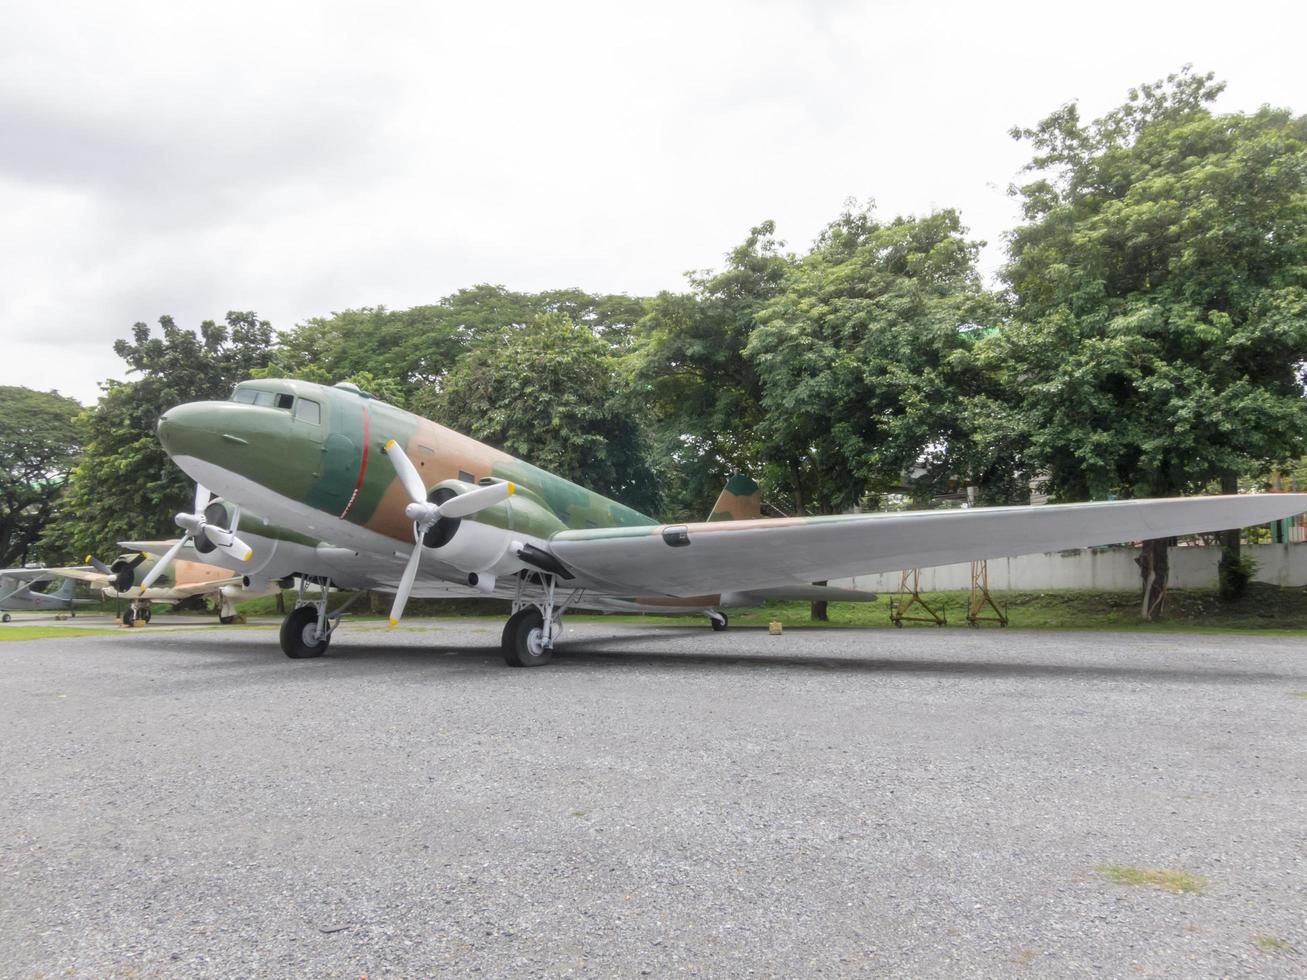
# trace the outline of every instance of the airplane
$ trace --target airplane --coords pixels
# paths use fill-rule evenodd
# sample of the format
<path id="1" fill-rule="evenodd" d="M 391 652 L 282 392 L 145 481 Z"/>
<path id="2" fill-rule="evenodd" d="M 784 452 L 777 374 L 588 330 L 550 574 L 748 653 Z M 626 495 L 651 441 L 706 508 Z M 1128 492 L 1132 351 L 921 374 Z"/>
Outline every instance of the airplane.
<path id="1" fill-rule="evenodd" d="M 0 571 L 0 610 L 0 622 L 9 623 L 12 611 L 63 611 L 75 616 L 76 605 L 95 605 L 95 600 L 74 598 L 74 582 L 66 578 L 57 590 L 42 592 L 33 590 L 32 585 L 48 581 L 55 577 L 55 570 L 41 568 L 37 569 L 17 569 Z"/>
<path id="2" fill-rule="evenodd" d="M 748 493 L 727 491 L 709 521 L 668 525 L 430 420 L 385 403 L 348 383 L 327 386 L 290 379 L 260 379 L 237 384 L 229 400 L 188 403 L 167 410 L 158 421 L 158 435 L 167 454 L 197 485 L 194 511 L 175 517 L 186 534 L 141 583 L 148 587 L 184 544 L 203 541 L 225 567 L 243 567 L 246 584 L 256 588 L 298 577 L 300 594 L 279 632 L 282 651 L 293 659 L 322 656 L 348 604 L 328 612 L 329 588 L 394 592 L 390 622 L 397 625 L 410 596 L 500 595 L 513 601 L 501 639 L 504 660 L 511 667 L 536 667 L 550 662 L 568 609 L 703 613 L 720 629 L 727 628 L 727 607 L 755 605 L 766 598 L 844 598 L 849 594 L 821 583 L 847 576 L 1256 525 L 1307 510 L 1307 494 L 1207 496 L 1051 505 L 762 519 Z M 206 488 L 217 490 L 222 506 L 215 507 Z M 236 500 L 257 511 L 241 513 Z"/>
<path id="3" fill-rule="evenodd" d="M 172 585 L 139 589 L 141 582 L 158 564 L 157 556 L 172 550 L 179 541 L 147 542 L 119 542 L 136 553 L 120 555 L 109 566 L 89 555 L 85 566 L 46 569 L 51 575 L 84 582 L 107 599 L 127 600 L 128 604 L 120 617 L 124 626 L 150 623 L 154 604 L 173 604 L 197 595 L 210 596 L 215 600 L 219 622 L 225 626 L 236 621 L 235 601 L 263 594 L 246 589 L 242 575 L 232 573 L 229 569 L 200 560 L 193 548 L 186 558 L 173 560 Z"/>

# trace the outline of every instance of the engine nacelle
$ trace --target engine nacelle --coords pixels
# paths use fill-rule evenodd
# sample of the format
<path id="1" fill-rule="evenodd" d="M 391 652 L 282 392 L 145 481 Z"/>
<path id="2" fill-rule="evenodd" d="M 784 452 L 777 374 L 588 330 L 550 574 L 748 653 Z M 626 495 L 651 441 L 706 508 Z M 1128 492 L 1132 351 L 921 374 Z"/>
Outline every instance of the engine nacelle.
<path id="1" fill-rule="evenodd" d="M 492 580 L 495 576 L 511 574 L 527 567 L 514 553 L 514 549 L 510 547 L 519 537 L 509 531 L 469 519 L 462 519 L 446 542 L 437 548 L 431 549 L 431 553 L 440 560 L 464 572 L 488 575 Z"/>

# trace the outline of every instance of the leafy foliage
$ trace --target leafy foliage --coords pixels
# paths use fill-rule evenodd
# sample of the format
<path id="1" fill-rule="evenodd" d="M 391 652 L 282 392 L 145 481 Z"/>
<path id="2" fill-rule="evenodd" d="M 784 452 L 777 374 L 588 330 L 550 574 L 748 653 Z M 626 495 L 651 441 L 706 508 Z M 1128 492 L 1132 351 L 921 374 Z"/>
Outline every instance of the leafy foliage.
<path id="1" fill-rule="evenodd" d="M 764 415 L 762 383 L 745 353 L 762 307 L 778 293 L 795 258 L 783 252 L 771 220 L 752 228 L 745 240 L 728 255 L 726 267 L 718 273 L 700 272 L 689 275 L 689 293 L 664 292 L 649 301 L 649 312 L 639 324 L 632 366 L 635 383 L 648 410 L 657 439 L 656 454 L 669 461 L 669 509 L 676 517 L 703 519 L 728 478 L 735 472 L 757 472 L 761 462 L 758 428 Z"/>
<path id="2" fill-rule="evenodd" d="M 23 563 L 49 520 L 79 448 L 82 435 L 75 421 L 82 407 L 76 401 L 53 392 L 42 392 L 22 387 L 0 386 L 0 569 Z"/>
<path id="3" fill-rule="evenodd" d="M 575 324 L 561 313 L 544 313 L 527 324 L 504 328 L 493 340 L 472 351 L 449 373 L 440 389 L 429 392 L 421 401 L 431 416 L 456 429 L 646 513 L 658 508 L 657 485 L 646 458 L 643 435 L 629 409 L 624 381 L 609 346 L 588 328 Z"/>
<path id="4" fill-rule="evenodd" d="M 644 311 L 640 301 L 623 295 L 593 295 L 574 289 L 549 291 L 535 294 L 510 291 L 501 286 L 483 284 L 449 295 L 436 303 L 398 311 L 377 307 L 355 309 L 307 320 L 292 330 L 278 333 L 278 345 L 268 366 L 256 372 L 256 376 L 297 378 L 322 383 L 350 381 L 403 408 L 422 390 L 438 385 L 470 350 L 493 341 L 506 326 L 527 324 L 544 313 L 560 313 L 619 347 L 627 344 L 629 330 Z"/>
<path id="5" fill-rule="evenodd" d="M 1163 495 L 1196 491 L 1225 475 L 1268 466 L 1302 453 L 1307 422 L 1299 365 L 1307 358 L 1307 145 L 1302 123 L 1281 110 L 1214 116 L 1205 108 L 1221 87 L 1186 72 L 1135 92 L 1122 108 L 1085 127 L 1068 106 L 1021 134 L 1039 151 L 1030 165 L 1041 177 L 1019 189 L 1027 222 L 1012 234 L 1011 263 L 1004 272 L 1014 304 L 1014 323 L 989 345 L 990 363 L 1019 405 L 1031 466 L 1046 472 L 1053 493 L 1064 499 Z"/>
<path id="6" fill-rule="evenodd" d="M 155 336 L 144 322 L 133 326 L 132 340 L 118 340 L 113 349 L 140 378 L 130 381 L 107 380 L 99 403 L 83 415 L 86 437 L 81 458 L 72 471 L 56 520 L 52 521 L 42 540 L 42 553 L 73 560 L 89 552 L 104 555 L 115 553 L 117 539 L 174 535 L 173 514 L 190 506 L 194 485 L 166 456 L 154 432 L 160 415 L 169 408 L 187 401 L 227 398 L 233 385 L 267 363 L 273 328 L 251 312 L 229 312 L 224 325 L 205 320 L 198 333 L 178 327 L 168 315 L 160 318 L 161 335 Z"/>
<path id="7" fill-rule="evenodd" d="M 797 511 L 833 512 L 860 504 L 866 494 L 879 495 L 902 484 L 905 473 L 926 455 L 937 482 L 949 475 L 952 449 L 961 434 L 957 403 L 971 368 L 963 327 L 992 318 L 993 309 L 974 267 L 978 244 L 967 241 L 956 211 L 879 223 L 869 207 L 848 210 L 825 229 L 814 248 L 787 276 L 782 290 L 763 309 L 745 353 L 763 384 L 760 455 L 777 481 L 789 484 Z"/>

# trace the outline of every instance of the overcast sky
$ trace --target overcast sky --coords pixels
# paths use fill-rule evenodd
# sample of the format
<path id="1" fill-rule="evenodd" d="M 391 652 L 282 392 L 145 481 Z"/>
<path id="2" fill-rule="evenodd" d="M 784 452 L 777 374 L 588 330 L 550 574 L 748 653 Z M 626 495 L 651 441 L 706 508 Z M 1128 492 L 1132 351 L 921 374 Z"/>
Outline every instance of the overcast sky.
<path id="1" fill-rule="evenodd" d="M 849 197 L 876 199 L 881 216 L 957 206 L 975 238 L 987 240 L 983 267 L 992 274 L 1016 212 L 1005 191 L 1028 155 L 1006 133 L 1075 98 L 1089 117 L 1121 103 L 1128 88 L 1191 63 L 1230 82 L 1219 109 L 1253 109 L 1266 102 L 1307 113 L 1307 3 L 817 2 L 569 3 L 301 2 L 146 3 L 6 0 L 0 11 L 0 383 L 52 388 L 92 401 L 100 379 L 125 376 L 110 346 L 136 322 L 169 313 L 189 327 L 233 309 L 254 309 L 283 329 L 307 317 L 363 305 L 412 306 L 482 281 L 528 290 L 555 287 L 642 294 L 682 287 L 686 270 L 711 267 L 760 220 L 773 217 L 791 248 L 803 249 Z"/>

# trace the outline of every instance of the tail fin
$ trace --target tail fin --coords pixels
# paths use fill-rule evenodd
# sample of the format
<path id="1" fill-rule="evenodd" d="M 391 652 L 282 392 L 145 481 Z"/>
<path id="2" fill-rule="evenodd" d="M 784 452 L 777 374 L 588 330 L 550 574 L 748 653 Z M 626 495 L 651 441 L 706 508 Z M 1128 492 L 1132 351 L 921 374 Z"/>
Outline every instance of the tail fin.
<path id="1" fill-rule="evenodd" d="M 52 598 L 65 599 L 71 599 L 74 595 L 75 583 L 73 579 L 69 578 L 62 578 L 61 583 L 58 589 L 48 593 Z"/>
<path id="2" fill-rule="evenodd" d="M 757 519 L 761 517 L 761 497 L 758 485 L 745 474 L 736 474 L 730 478 L 714 505 L 708 518 L 708 522 Z"/>

